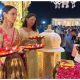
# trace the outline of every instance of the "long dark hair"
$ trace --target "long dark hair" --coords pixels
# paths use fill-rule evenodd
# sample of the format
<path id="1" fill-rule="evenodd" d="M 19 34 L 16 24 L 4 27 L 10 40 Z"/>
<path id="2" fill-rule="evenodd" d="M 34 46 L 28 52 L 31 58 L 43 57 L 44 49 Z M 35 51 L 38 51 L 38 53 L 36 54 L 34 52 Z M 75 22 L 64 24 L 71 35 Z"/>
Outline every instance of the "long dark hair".
<path id="1" fill-rule="evenodd" d="M 36 19 L 38 18 L 37 17 L 36 14 L 32 13 L 29 13 L 25 18 L 23 22 L 22 27 L 27 27 L 27 23 L 26 19 L 28 19 L 33 16 L 36 17 Z M 34 24 L 32 27 L 33 32 L 34 31 L 37 31 L 37 21 L 37 19 Z"/>
<path id="2" fill-rule="evenodd" d="M 2 20 L 3 18 L 2 22 L 4 19 L 4 17 L 3 12 L 8 13 L 12 8 L 13 10 L 13 8 L 17 10 L 14 6 L 8 5 L 7 5 L 3 7 L 2 12 Z"/>

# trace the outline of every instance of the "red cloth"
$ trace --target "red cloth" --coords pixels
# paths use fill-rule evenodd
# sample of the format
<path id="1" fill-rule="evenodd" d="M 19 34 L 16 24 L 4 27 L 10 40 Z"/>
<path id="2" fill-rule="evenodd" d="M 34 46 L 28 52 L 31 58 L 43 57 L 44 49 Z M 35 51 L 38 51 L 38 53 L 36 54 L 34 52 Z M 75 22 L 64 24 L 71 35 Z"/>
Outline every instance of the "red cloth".
<path id="1" fill-rule="evenodd" d="M 8 34 L 2 28 L 0 28 L 0 35 L 4 36 L 0 38 L 3 38 L 3 41 L 2 42 L 3 42 L 3 44 L 2 43 L 3 47 L 6 47 L 6 46 L 12 46 L 13 38 L 14 38 L 14 31 L 13 31 L 13 35 L 10 37 L 10 36 L 8 36 Z M 2 40 L 2 39 L 1 40 Z"/>

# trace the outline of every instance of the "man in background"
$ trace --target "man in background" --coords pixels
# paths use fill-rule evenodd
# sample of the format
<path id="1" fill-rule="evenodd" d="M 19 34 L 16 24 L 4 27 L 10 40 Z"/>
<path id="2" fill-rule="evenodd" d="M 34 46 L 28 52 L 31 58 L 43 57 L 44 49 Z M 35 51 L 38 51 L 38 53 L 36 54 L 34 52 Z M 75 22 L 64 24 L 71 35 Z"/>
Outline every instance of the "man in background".
<path id="1" fill-rule="evenodd" d="M 71 56 L 72 50 L 74 45 L 74 41 L 76 38 L 76 31 L 77 33 L 76 29 L 72 29 L 69 33 L 69 34 L 65 36 L 65 47 L 66 59 L 69 60 L 73 60 L 75 58 Z"/>

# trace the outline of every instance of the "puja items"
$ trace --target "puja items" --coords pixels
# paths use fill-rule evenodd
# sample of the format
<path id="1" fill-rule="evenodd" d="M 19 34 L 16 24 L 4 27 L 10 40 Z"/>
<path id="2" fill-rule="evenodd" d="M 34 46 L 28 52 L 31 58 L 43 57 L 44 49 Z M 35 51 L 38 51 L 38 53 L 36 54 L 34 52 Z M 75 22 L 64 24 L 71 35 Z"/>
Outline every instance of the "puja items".
<path id="1" fill-rule="evenodd" d="M 14 52 L 18 52 L 19 48 L 16 46 L 12 47 L 10 47 L 0 48 L 0 56 L 5 56 L 10 54 Z"/>
<path id="2" fill-rule="evenodd" d="M 40 39 L 44 38 L 44 36 L 30 36 L 29 39 Z"/>
<path id="3" fill-rule="evenodd" d="M 32 36 L 28 38 L 31 40 L 35 39 L 39 45 L 40 43 L 41 45 L 41 40 L 45 37 L 43 36 Z"/>
<path id="4" fill-rule="evenodd" d="M 61 60 L 60 65 L 60 67 L 74 67 L 74 64 L 72 60 Z"/>
<path id="5" fill-rule="evenodd" d="M 79 79 L 80 77 L 80 63 L 75 64 L 74 65 L 72 61 L 64 61 L 66 62 L 61 62 L 60 65 L 57 69 L 56 78 L 59 79 Z M 71 63 L 68 63 L 69 62 Z"/>
<path id="6" fill-rule="evenodd" d="M 44 45 L 43 44 L 39 44 L 35 43 L 37 44 L 29 44 L 24 47 L 26 49 L 31 49 L 29 50 L 34 49 L 39 49 L 44 47 Z"/>

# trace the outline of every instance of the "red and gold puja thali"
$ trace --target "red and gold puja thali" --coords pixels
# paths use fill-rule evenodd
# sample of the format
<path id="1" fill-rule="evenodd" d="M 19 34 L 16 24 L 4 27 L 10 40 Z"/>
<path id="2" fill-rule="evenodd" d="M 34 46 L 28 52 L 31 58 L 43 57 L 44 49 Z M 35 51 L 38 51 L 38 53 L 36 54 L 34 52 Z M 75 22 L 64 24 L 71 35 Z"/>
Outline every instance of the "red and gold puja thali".
<path id="1" fill-rule="evenodd" d="M 39 49 L 44 47 L 44 45 L 43 44 L 39 44 L 35 43 L 37 44 L 29 44 L 23 48 L 27 49 Z"/>
<path id="2" fill-rule="evenodd" d="M 11 54 L 15 52 L 18 52 L 18 47 L 16 46 L 14 47 L 10 47 L 0 48 L 0 58 L 2 56 L 6 56 Z"/>
<path id="3" fill-rule="evenodd" d="M 6 56 L 12 54 L 16 52 L 17 53 L 21 51 L 21 50 L 28 49 L 28 50 L 39 49 L 43 48 L 45 46 L 43 44 L 39 44 L 35 43 L 37 44 L 29 44 L 25 46 L 16 46 L 12 47 L 0 48 L 0 57 Z"/>

